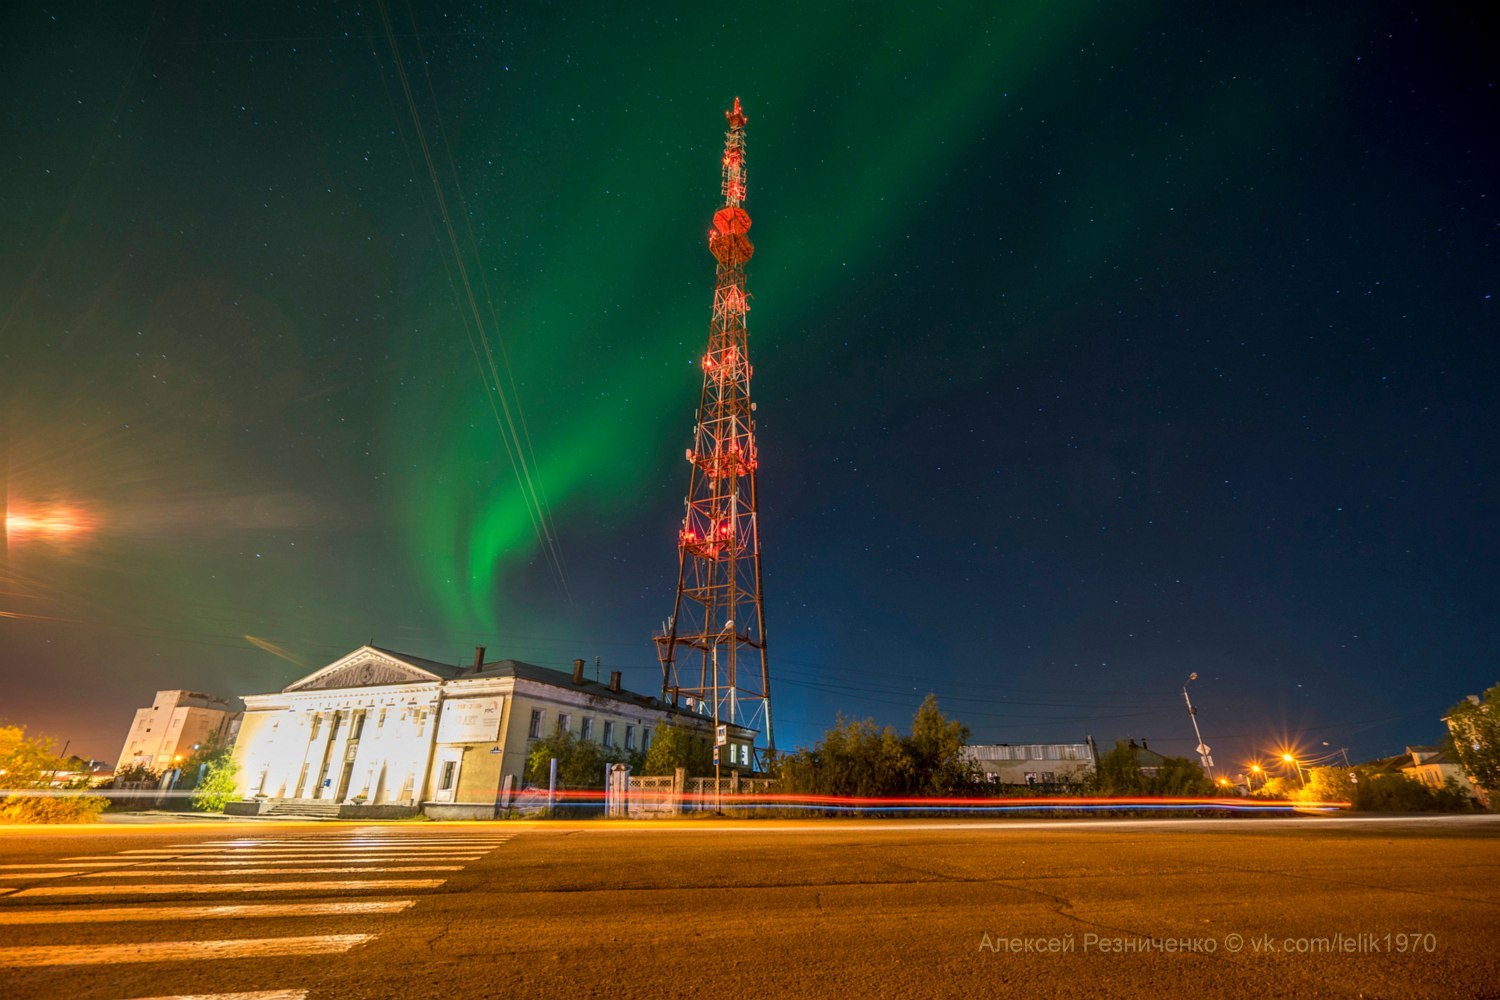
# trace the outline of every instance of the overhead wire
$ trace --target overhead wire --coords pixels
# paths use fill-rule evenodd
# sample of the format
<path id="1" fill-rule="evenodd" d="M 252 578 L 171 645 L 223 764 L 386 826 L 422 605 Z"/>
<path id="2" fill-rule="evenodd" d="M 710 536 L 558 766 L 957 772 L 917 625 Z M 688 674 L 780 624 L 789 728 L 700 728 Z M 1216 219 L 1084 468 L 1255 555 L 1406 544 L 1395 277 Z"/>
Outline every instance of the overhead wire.
<path id="1" fill-rule="evenodd" d="M 443 187 L 411 85 L 385 0 L 376 0 L 396 75 L 412 122 L 412 131 L 424 163 L 446 237 L 447 249 L 463 292 L 459 302 L 464 329 L 486 390 L 486 397 L 516 478 L 517 486 L 542 551 L 559 585 L 571 605 L 572 596 L 557 539 L 533 469 L 534 453 L 529 458 L 513 407 L 520 409 L 519 397 L 513 401 L 502 383 L 495 355 L 473 287 Z"/>

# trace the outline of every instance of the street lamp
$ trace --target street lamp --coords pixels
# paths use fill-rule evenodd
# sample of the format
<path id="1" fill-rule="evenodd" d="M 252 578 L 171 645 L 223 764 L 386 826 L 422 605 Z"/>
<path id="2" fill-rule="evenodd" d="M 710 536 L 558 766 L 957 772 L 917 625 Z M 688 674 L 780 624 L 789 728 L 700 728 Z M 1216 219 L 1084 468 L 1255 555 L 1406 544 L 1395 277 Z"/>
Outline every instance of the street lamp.
<path id="1" fill-rule="evenodd" d="M 719 676 L 717 666 L 717 657 L 718 647 L 724 636 L 734 629 L 734 619 L 729 619 L 723 629 L 715 636 L 712 649 L 712 662 L 714 681 L 713 711 L 715 782 L 715 815 L 722 815 L 720 777 L 720 752 L 719 735 L 720 703 Z"/>
<path id="2" fill-rule="evenodd" d="M 1188 684 L 1197 679 L 1197 673 L 1193 671 L 1183 686 L 1183 693 L 1188 713 L 1192 722 L 1197 740 L 1196 750 L 1200 757 L 1201 765 L 1208 776 L 1212 778 L 1213 761 L 1210 755 L 1210 749 L 1204 742 L 1196 718 L 1196 712 L 1188 694 Z"/>
<path id="3" fill-rule="evenodd" d="M 1303 775 L 1300 763 L 1290 752 L 1283 752 L 1281 756 L 1284 763 L 1292 765 L 1295 769 L 1301 786 L 1305 787 L 1306 781 Z"/>
<path id="4" fill-rule="evenodd" d="M 1250 765 L 1250 771 L 1252 775 L 1261 778 L 1263 787 L 1266 779 L 1262 767 L 1257 763 Z M 1253 791 L 1253 777 L 1246 783 L 1251 785 Z"/>

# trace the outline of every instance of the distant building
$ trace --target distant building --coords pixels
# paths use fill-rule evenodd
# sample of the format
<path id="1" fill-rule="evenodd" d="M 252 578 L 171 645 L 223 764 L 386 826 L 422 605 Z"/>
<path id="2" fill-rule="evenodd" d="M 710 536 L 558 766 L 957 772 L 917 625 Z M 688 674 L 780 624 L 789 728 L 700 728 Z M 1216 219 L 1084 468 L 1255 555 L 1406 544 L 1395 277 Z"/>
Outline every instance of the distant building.
<path id="1" fill-rule="evenodd" d="M 624 751 L 646 751 L 657 728 L 671 720 L 701 732 L 705 741 L 713 739 L 709 718 L 621 688 L 617 671 L 605 685 L 585 678 L 582 659 L 570 674 L 510 659 L 485 663 L 480 648 L 472 666 L 454 666 L 367 644 L 276 693 L 244 695 L 247 708 L 234 749 L 243 799 L 264 798 L 267 812 L 310 815 L 355 814 L 377 806 L 451 816 L 493 816 L 507 789 L 520 789 L 533 743 L 563 728 L 578 737 Z M 750 768 L 754 732 L 731 726 L 723 759 L 726 767 Z"/>
<path id="2" fill-rule="evenodd" d="M 1145 777 L 1150 778 L 1156 777 L 1168 759 L 1166 755 L 1150 750 L 1148 742 L 1143 738 L 1138 744 L 1133 737 L 1126 741 L 1116 740 L 1116 749 L 1125 748 L 1130 751 Z"/>
<path id="3" fill-rule="evenodd" d="M 1399 769 L 1402 773 L 1435 789 L 1442 789 L 1449 780 L 1471 797 L 1480 798 L 1479 791 L 1470 779 L 1462 765 L 1447 751 L 1441 748 L 1426 746 L 1407 746 L 1406 757 Z"/>
<path id="4" fill-rule="evenodd" d="M 119 771 L 135 765 L 143 765 L 156 771 L 171 767 L 176 757 L 190 757 L 194 748 L 218 740 L 229 741 L 231 727 L 236 715 L 227 699 L 193 691 L 170 690 L 157 692 L 151 708 L 138 709 L 114 770 Z"/>
<path id="5" fill-rule="evenodd" d="M 998 744 L 972 745 L 965 748 L 964 755 L 976 764 L 991 783 L 1009 785 L 1043 785 L 1061 783 L 1081 783 L 1095 772 L 1096 750 L 1090 741 L 1081 743 L 1045 744 Z"/>

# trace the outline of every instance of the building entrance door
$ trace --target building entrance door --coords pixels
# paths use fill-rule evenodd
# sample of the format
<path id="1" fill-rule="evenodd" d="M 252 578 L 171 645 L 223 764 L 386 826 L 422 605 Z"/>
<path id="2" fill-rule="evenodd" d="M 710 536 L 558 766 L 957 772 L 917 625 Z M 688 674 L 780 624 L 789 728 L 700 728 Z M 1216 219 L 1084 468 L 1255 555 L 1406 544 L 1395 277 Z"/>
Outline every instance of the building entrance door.
<path id="1" fill-rule="evenodd" d="M 438 778 L 434 795 L 435 802 L 451 802 L 455 800 L 462 760 L 462 749 L 441 751 L 438 760 Z"/>

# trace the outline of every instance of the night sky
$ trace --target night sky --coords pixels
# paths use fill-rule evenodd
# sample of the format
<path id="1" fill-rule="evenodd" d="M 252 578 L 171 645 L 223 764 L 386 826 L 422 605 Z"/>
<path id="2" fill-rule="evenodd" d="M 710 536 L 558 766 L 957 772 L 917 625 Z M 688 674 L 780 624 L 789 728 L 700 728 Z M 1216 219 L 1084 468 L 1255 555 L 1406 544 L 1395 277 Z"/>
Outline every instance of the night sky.
<path id="1" fill-rule="evenodd" d="M 0 716 L 112 761 L 135 711 L 165 687 L 234 695 L 273 690 L 365 642 L 459 663 L 474 649 L 560 667 L 581 656 L 650 693 L 660 686 L 651 634 L 670 612 L 691 431 L 715 273 L 705 237 L 718 194 L 724 107 L 743 98 L 756 255 L 749 269 L 768 627 L 779 744 L 808 744 L 839 712 L 902 724 L 928 689 L 983 742 L 1147 738 L 1154 749 L 1189 754 L 1194 741 L 1180 691 L 1190 671 L 1205 737 L 1224 766 L 1285 740 L 1368 756 L 1438 739 L 1442 709 L 1499 680 L 1496 502 L 1500 184 L 1500 36 L 1476 6 L 1111 4 L 585 4 L 386 6 L 404 81 L 378 3 L 203 5 L 8 3 L 0 15 L 0 343 L 7 503 L 14 518 L 62 508 L 90 529 L 60 537 L 12 530 L 0 583 Z M 472 339 L 477 310 L 555 532 L 560 574 L 539 542 Z"/>

